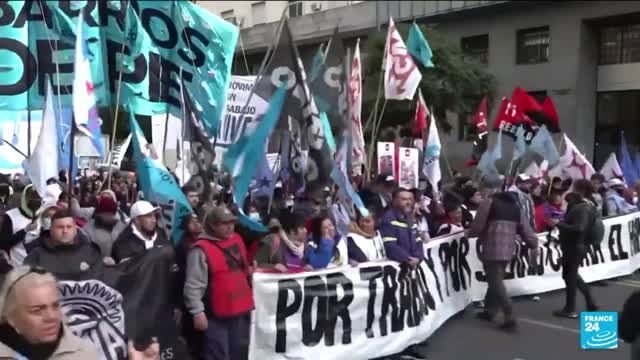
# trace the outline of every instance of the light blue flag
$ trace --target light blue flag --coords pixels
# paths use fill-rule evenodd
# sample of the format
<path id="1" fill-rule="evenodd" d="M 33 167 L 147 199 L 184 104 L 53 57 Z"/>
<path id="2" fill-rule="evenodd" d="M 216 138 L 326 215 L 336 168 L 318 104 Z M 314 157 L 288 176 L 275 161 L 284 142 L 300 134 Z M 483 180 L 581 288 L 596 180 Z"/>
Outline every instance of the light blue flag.
<path id="1" fill-rule="evenodd" d="M 313 81 L 320 73 L 323 68 L 324 58 L 323 48 L 323 44 L 320 44 L 320 45 L 312 60 L 310 75 L 310 81 Z"/>
<path id="2" fill-rule="evenodd" d="M 332 154 L 336 152 L 336 144 L 334 136 L 331 129 L 331 126 L 326 113 L 324 112 L 320 112 L 319 116 L 321 121 L 325 137 L 325 139 L 332 153 Z"/>
<path id="3" fill-rule="evenodd" d="M 331 173 L 331 177 L 337 186 L 339 190 L 343 195 L 351 200 L 362 216 L 368 216 L 369 212 L 358 194 L 354 190 L 351 183 L 348 178 L 347 170 L 346 166 L 347 162 L 348 148 L 348 142 L 345 138 L 340 148 L 340 150 L 333 165 L 334 165 Z M 346 133 L 344 137 L 350 136 L 351 135 Z"/>
<path id="4" fill-rule="evenodd" d="M 538 154 L 548 161 L 549 168 L 553 168 L 559 161 L 560 157 L 556 146 L 553 140 L 549 131 L 545 125 L 542 125 L 539 129 L 537 133 L 532 140 L 529 149 L 533 152 Z"/>
<path id="5" fill-rule="evenodd" d="M 502 130 L 498 135 L 496 143 L 490 151 L 486 151 L 482 156 L 478 163 L 477 168 L 481 173 L 482 177 L 490 181 L 500 181 L 500 175 L 496 167 L 495 163 L 502 158 Z"/>
<path id="6" fill-rule="evenodd" d="M 58 158 L 59 170 L 66 170 L 70 169 L 70 145 L 72 126 L 72 109 L 67 107 L 59 108 L 56 103 L 54 106 L 54 110 L 56 117 L 56 128 L 58 143 Z M 72 179 L 76 178 L 78 167 L 78 158 L 74 154 L 73 161 L 74 161 L 73 172 L 71 175 Z"/>
<path id="7" fill-rule="evenodd" d="M 418 25 L 414 22 L 411 27 L 410 30 L 406 45 L 408 50 L 414 58 L 422 63 L 426 67 L 435 67 L 431 59 L 433 55 L 430 47 Z"/>
<path id="8" fill-rule="evenodd" d="M 526 146 L 525 135 L 525 131 L 523 127 L 524 126 L 518 126 L 516 132 L 516 141 L 515 139 L 513 158 L 514 160 L 517 159 L 521 158 L 526 152 L 527 144 Z"/>
<path id="9" fill-rule="evenodd" d="M 149 148 L 149 145 L 145 138 L 143 133 L 138 124 L 133 113 L 130 113 L 130 128 L 132 133 L 133 151 L 133 156 L 136 166 L 136 174 L 139 186 L 143 193 L 145 200 L 154 203 L 161 208 L 161 218 L 160 222 L 170 236 L 174 244 L 178 244 L 181 240 L 183 232 L 182 225 L 185 217 L 190 215 L 193 211 L 183 192 L 173 176 Z"/>
<path id="10" fill-rule="evenodd" d="M 237 142 L 230 146 L 224 157 L 223 164 L 230 172 L 234 181 L 233 184 L 233 198 L 235 203 L 239 209 L 239 222 L 244 225 L 255 231 L 263 232 L 267 231 L 266 226 L 251 219 L 244 213 L 242 208 L 248 192 L 250 183 L 254 176 L 265 151 L 265 145 L 279 118 L 286 96 L 286 81 L 284 81 L 271 99 L 268 110 L 253 133 L 244 136 Z"/>
<path id="11" fill-rule="evenodd" d="M 254 197 L 267 197 L 271 198 L 275 185 L 275 179 L 274 175 L 273 170 L 270 166 L 265 152 L 262 158 L 258 165 L 258 170 L 254 176 L 255 185 L 252 193 Z"/>
<path id="12" fill-rule="evenodd" d="M 622 131 L 621 136 L 621 143 L 620 147 L 621 159 L 620 165 L 622 170 L 625 182 L 628 186 L 633 187 L 638 179 L 638 171 L 635 167 L 628 148 L 626 141 L 624 137 L 624 133 Z"/>
<path id="13" fill-rule="evenodd" d="M 637 152 L 635 156 L 635 160 L 634 165 L 635 163 L 635 168 L 640 178 L 640 152 Z"/>

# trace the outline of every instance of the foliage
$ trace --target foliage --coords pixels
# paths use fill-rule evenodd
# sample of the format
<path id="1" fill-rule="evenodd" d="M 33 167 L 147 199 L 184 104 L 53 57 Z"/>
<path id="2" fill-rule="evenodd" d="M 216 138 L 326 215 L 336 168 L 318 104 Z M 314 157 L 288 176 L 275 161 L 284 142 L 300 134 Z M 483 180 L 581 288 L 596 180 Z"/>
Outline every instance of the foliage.
<path id="1" fill-rule="evenodd" d="M 446 39 L 444 35 L 433 29 L 423 25 L 421 28 L 433 52 L 433 58 L 434 68 L 425 68 L 418 63 L 422 76 L 420 87 L 427 105 L 437 119 L 439 128 L 450 133 L 452 126 L 447 122 L 446 113 L 451 112 L 467 118 L 474 113 L 483 97 L 487 96 L 490 104 L 495 95 L 496 87 L 496 79 L 482 65 L 464 56 L 460 48 Z M 368 43 L 368 55 L 364 78 L 366 79 L 363 103 L 363 118 L 367 119 L 375 104 L 375 96 L 380 78 L 383 74 L 381 66 L 386 38 L 386 30 L 370 35 Z M 388 101 L 382 122 L 382 128 L 398 126 L 410 126 L 415 110 L 415 100 L 413 101 Z M 395 24 L 406 43 L 410 24 L 401 24 Z M 379 104 L 381 109 L 384 100 L 384 93 Z"/>

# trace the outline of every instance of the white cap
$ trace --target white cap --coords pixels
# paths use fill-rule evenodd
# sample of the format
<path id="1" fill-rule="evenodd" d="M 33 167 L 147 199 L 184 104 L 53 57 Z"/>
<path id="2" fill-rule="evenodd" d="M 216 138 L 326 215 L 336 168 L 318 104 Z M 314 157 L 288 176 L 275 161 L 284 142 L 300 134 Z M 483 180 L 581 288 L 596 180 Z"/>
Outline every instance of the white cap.
<path id="1" fill-rule="evenodd" d="M 621 180 L 617 178 L 612 178 L 614 179 L 609 180 L 607 184 L 608 184 L 609 187 L 624 186 L 625 186 L 624 182 Z"/>
<path id="2" fill-rule="evenodd" d="M 520 174 L 516 177 L 520 180 L 523 181 L 527 181 L 531 179 L 527 174 Z"/>
<path id="3" fill-rule="evenodd" d="M 279 182 L 276 182 L 275 187 L 276 188 L 278 189 L 283 187 L 283 185 L 281 181 L 277 181 Z"/>
<path id="4" fill-rule="evenodd" d="M 131 219 L 134 219 L 140 216 L 142 216 L 150 214 L 154 212 L 159 209 L 159 207 L 155 207 L 150 203 L 146 201 L 142 200 L 138 201 L 132 205 L 130 211 L 130 215 Z"/>
<path id="5" fill-rule="evenodd" d="M 385 182 L 394 182 L 395 180 L 396 179 L 392 176 L 390 175 L 385 178 Z"/>

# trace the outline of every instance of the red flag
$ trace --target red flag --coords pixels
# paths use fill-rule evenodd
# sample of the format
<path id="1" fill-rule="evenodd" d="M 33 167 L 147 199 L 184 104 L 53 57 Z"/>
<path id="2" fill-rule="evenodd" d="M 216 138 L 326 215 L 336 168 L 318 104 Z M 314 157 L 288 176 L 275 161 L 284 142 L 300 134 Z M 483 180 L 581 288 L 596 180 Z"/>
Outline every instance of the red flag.
<path id="1" fill-rule="evenodd" d="M 514 125 L 518 125 L 522 124 L 530 126 L 533 125 L 533 121 L 525 114 L 519 110 L 517 104 L 505 97 L 503 99 L 499 109 L 497 111 L 493 126 L 493 130 L 498 131 L 503 123 Z"/>
<path id="2" fill-rule="evenodd" d="M 542 107 L 542 111 L 545 116 L 549 121 L 551 126 L 551 132 L 555 129 L 560 129 L 559 124 L 559 117 L 553 102 L 550 97 L 546 97 L 543 103 Z"/>
<path id="3" fill-rule="evenodd" d="M 487 99 L 488 98 L 484 97 L 479 106 L 478 110 L 474 116 L 472 120 L 473 124 L 476 126 L 478 134 L 479 133 L 487 132 L 488 128 L 487 123 Z"/>
<path id="4" fill-rule="evenodd" d="M 418 98 L 415 116 L 414 117 L 414 126 L 413 133 L 415 137 L 423 138 L 425 131 L 427 128 L 427 121 L 429 115 L 429 111 L 421 94 L 421 89 L 418 92 Z"/>
<path id="5" fill-rule="evenodd" d="M 524 114 L 530 112 L 542 112 L 543 110 L 541 105 L 530 95 L 520 87 L 516 87 L 513 92 L 511 98 L 512 103 L 516 106 L 518 111 Z"/>
<path id="6" fill-rule="evenodd" d="M 477 165 L 481 157 L 487 149 L 487 134 L 488 130 L 487 121 L 487 100 L 485 96 L 480 104 L 478 110 L 474 116 L 472 121 L 476 129 L 476 135 L 474 141 L 473 151 L 470 159 L 465 163 L 465 167 L 469 167 Z"/>

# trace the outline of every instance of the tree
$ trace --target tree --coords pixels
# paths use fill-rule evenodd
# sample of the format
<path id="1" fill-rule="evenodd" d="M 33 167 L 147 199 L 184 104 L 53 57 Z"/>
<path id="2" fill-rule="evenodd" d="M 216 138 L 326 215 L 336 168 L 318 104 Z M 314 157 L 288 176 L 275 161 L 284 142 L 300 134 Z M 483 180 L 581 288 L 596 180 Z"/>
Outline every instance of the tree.
<path id="1" fill-rule="evenodd" d="M 433 58 L 434 68 L 424 68 L 421 64 L 417 63 L 422 74 L 422 80 L 419 86 L 428 106 L 438 121 L 438 127 L 448 133 L 453 127 L 447 122 L 446 113 L 451 112 L 467 118 L 475 112 L 476 108 L 484 96 L 488 97 L 489 104 L 495 95 L 496 79 L 482 65 L 465 56 L 459 47 L 452 43 L 436 30 L 423 25 L 421 28 L 433 52 Z M 368 56 L 365 77 L 365 92 L 366 96 L 363 100 L 364 119 L 368 118 L 370 112 L 374 111 L 375 99 L 379 80 L 382 75 L 381 67 L 387 31 L 386 30 L 373 34 L 368 40 Z M 394 101 L 388 101 L 380 128 L 411 126 L 415 108 L 415 101 Z M 410 24 L 396 23 L 398 30 L 406 42 Z"/>

